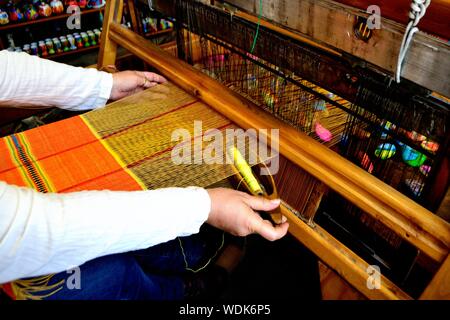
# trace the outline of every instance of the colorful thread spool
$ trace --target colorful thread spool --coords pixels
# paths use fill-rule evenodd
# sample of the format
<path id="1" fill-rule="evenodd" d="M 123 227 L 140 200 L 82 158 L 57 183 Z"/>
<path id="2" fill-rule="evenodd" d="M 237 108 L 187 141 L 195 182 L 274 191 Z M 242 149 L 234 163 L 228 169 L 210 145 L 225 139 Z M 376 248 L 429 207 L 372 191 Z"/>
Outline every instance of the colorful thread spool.
<path id="1" fill-rule="evenodd" d="M 418 167 L 422 165 L 426 161 L 427 157 L 423 154 L 412 148 L 406 145 L 403 146 L 402 158 L 404 162 L 412 167 Z"/>
<path id="2" fill-rule="evenodd" d="M 49 55 L 51 55 L 55 54 L 54 46 L 52 40 L 48 38 L 48 39 L 45 40 L 45 44 L 46 44 Z"/>
<path id="3" fill-rule="evenodd" d="M 52 39 L 54 46 L 55 49 L 57 53 L 61 53 L 63 52 L 62 45 L 59 39 L 55 37 L 55 38 Z"/>
<path id="4" fill-rule="evenodd" d="M 314 127 L 315 132 L 320 139 L 327 142 L 331 141 L 332 137 L 332 135 L 330 131 L 325 128 L 317 121 L 315 123 L 315 129 Z"/>
<path id="5" fill-rule="evenodd" d="M 80 34 L 83 41 L 84 47 L 90 47 L 91 45 L 90 41 L 89 43 L 89 38 L 86 32 L 81 32 L 81 34 Z"/>
<path id="6" fill-rule="evenodd" d="M 50 6 L 46 3 L 42 1 L 38 8 L 39 15 L 43 17 L 48 17 L 52 15 L 52 10 Z"/>
<path id="7" fill-rule="evenodd" d="M 75 32 L 74 37 L 76 44 L 77 48 L 79 48 L 79 49 L 84 47 L 83 39 L 82 39 L 80 34 L 76 33 Z"/>
<path id="8" fill-rule="evenodd" d="M 64 11 L 64 6 L 62 2 L 63 1 L 57 0 L 53 0 L 50 2 L 50 6 L 52 10 L 53 14 L 58 15 L 63 13 Z"/>
<path id="9" fill-rule="evenodd" d="M 101 35 L 101 31 L 98 29 L 94 29 L 93 31 L 97 38 L 98 42 L 99 43 L 100 43 Z"/>
<path id="10" fill-rule="evenodd" d="M 427 165 L 421 165 L 419 169 L 419 170 L 424 176 L 428 176 L 428 175 L 431 170 L 431 166 Z"/>
<path id="11" fill-rule="evenodd" d="M 48 53 L 46 45 L 44 41 L 40 41 L 38 42 L 39 48 L 39 55 L 42 57 L 47 57 L 48 55 Z"/>
<path id="12" fill-rule="evenodd" d="M 104 6 L 105 6 L 106 2 L 105 0 L 89 0 L 88 5 L 89 8 L 100 8 Z"/>
<path id="13" fill-rule="evenodd" d="M 433 153 L 435 153 L 439 148 L 439 144 L 435 142 L 428 140 L 424 140 L 423 142 L 422 140 L 421 147 L 424 149 Z"/>
<path id="14" fill-rule="evenodd" d="M 78 4 L 78 6 L 82 9 L 86 8 L 88 6 L 88 2 L 90 1 L 87 0 L 77 0 Z"/>
<path id="15" fill-rule="evenodd" d="M 376 149 L 374 153 L 376 157 L 380 158 L 383 160 L 389 159 L 389 158 L 393 157 L 396 153 L 396 146 L 390 143 L 381 143 Z"/>
<path id="16" fill-rule="evenodd" d="M 86 32 L 90 40 L 91 45 L 93 46 L 97 45 L 96 37 L 93 31 L 90 30 Z"/>
<path id="17" fill-rule="evenodd" d="M 70 50 L 75 51 L 73 50 L 77 50 L 77 47 L 75 42 L 75 38 L 71 35 L 67 35 L 67 39 L 69 43 L 70 47 Z"/>
<path id="18" fill-rule="evenodd" d="M 2 10 L 1 8 L 0 10 L 0 25 L 5 25 L 9 23 L 9 17 L 7 12 Z"/>
<path id="19" fill-rule="evenodd" d="M 407 132 L 406 134 L 408 138 L 414 141 L 423 141 L 427 139 L 426 136 L 424 136 L 414 131 L 409 131 L 411 132 Z"/>
<path id="20" fill-rule="evenodd" d="M 33 5 L 29 4 L 24 6 L 24 15 L 26 20 L 30 21 L 35 20 L 39 17 L 39 13 L 36 10 Z"/>
<path id="21" fill-rule="evenodd" d="M 386 129 L 386 131 L 395 130 L 396 126 L 390 122 L 388 121 L 387 120 L 385 126 L 384 124 L 384 129 L 381 134 L 381 138 L 384 139 L 386 139 L 388 135 L 385 131 Z"/>
<path id="22" fill-rule="evenodd" d="M 7 10 L 9 15 L 9 20 L 13 22 L 18 22 L 24 20 L 24 16 L 20 9 L 15 6 L 12 2 L 9 2 L 7 6 Z"/>
<path id="23" fill-rule="evenodd" d="M 64 36 L 60 36 L 60 39 L 59 37 L 62 47 L 63 51 L 66 52 L 70 51 L 69 43 L 66 37 Z"/>

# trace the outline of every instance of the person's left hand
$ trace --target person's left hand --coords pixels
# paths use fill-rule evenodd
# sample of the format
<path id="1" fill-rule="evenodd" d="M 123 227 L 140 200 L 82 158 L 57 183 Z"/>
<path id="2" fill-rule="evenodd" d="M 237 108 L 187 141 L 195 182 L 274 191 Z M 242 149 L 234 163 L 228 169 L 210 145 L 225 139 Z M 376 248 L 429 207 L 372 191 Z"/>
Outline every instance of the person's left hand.
<path id="1" fill-rule="evenodd" d="M 123 71 L 121 72 L 113 73 L 113 86 L 111 91 L 110 100 L 117 100 L 143 90 L 154 86 L 158 84 L 168 82 L 165 78 L 155 73 L 150 72 L 132 71 Z"/>

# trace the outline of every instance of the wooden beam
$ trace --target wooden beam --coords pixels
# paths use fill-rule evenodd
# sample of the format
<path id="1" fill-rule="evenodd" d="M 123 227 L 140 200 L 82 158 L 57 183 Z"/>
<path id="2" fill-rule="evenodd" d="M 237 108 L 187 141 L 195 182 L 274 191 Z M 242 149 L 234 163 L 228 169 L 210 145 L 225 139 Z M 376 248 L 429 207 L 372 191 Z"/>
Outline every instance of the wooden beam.
<path id="1" fill-rule="evenodd" d="M 117 23 L 110 23 L 110 38 L 156 68 L 162 74 L 185 90 L 203 101 L 232 121 L 244 129 L 253 128 L 279 128 L 279 139 L 280 151 L 284 156 L 333 189 L 384 224 L 437 262 L 441 262 L 447 257 L 450 244 L 450 225 L 396 190 L 303 133 L 273 117 L 273 116 L 186 63 L 168 55 L 155 45 Z M 269 135 L 267 141 L 272 140 Z"/>
<path id="2" fill-rule="evenodd" d="M 139 33 L 139 34 L 143 32 L 140 27 L 140 22 L 138 22 L 138 19 L 139 17 L 135 8 L 134 0 L 127 0 L 127 5 L 128 7 L 131 20 L 132 27 L 134 32 Z"/>
<path id="3" fill-rule="evenodd" d="M 334 270 L 360 292 L 370 299 L 397 299 L 408 300 L 412 298 L 404 292 L 397 286 L 384 276 L 380 274 L 380 287 L 371 289 L 366 283 L 369 277 L 368 270 L 369 264 L 363 260 L 349 249 L 346 247 L 318 225 L 312 227 L 300 220 L 290 211 L 281 204 L 281 212 L 287 218 L 290 223 L 289 232 L 322 260 L 326 264 Z"/>
<path id="4" fill-rule="evenodd" d="M 106 68 L 111 65 L 115 64 L 117 53 L 117 44 L 110 40 L 110 23 L 104 23 L 100 41 L 101 44 L 98 56 L 97 69 L 102 70 Z M 108 22 L 113 21 L 119 23 L 121 22 L 123 11 L 123 0 L 111 0 L 107 1 L 104 14 L 104 21 Z"/>
<path id="5" fill-rule="evenodd" d="M 388 73 L 393 75 L 396 69 L 398 54 L 405 30 L 405 25 L 386 19 L 381 11 L 381 29 L 373 30 L 372 37 L 366 42 L 358 39 L 354 34 L 353 28 L 357 17 L 366 17 L 370 16 L 365 11 L 329 0 L 262 0 L 262 17 L 266 20 L 319 44 L 327 46 L 331 49 L 348 53 L 383 69 Z M 402 76 L 424 87 L 450 97 L 450 83 L 447 78 L 450 73 L 450 47 L 446 40 L 439 39 L 422 32 L 417 32 L 412 42 L 403 67 Z M 227 2 L 245 11 L 254 17 L 259 17 L 259 0 L 228 0 Z M 449 23 L 447 18 L 444 23 Z"/>
<path id="6" fill-rule="evenodd" d="M 450 300 L 450 254 L 445 260 L 438 271 L 433 278 L 419 299 L 423 300 Z"/>
<path id="7" fill-rule="evenodd" d="M 418 27 L 425 32 L 436 35 L 448 40 L 450 39 L 450 1 L 446 0 L 432 0 L 427 10 L 425 15 L 418 24 Z M 337 2 L 363 10 L 367 10 L 368 7 L 372 5 L 376 5 L 380 7 L 383 16 L 388 19 L 395 21 L 404 25 L 408 24 L 408 14 L 410 10 L 411 0 L 342 0 L 334 0 Z"/>

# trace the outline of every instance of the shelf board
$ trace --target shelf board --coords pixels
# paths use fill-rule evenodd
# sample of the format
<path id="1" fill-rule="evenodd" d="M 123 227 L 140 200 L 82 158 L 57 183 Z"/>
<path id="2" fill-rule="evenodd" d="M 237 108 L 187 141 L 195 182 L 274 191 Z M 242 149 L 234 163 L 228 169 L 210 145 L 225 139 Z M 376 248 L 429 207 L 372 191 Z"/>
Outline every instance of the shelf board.
<path id="1" fill-rule="evenodd" d="M 96 45 L 94 46 L 86 47 L 71 51 L 64 52 L 51 55 L 43 58 L 51 60 L 56 59 L 65 56 L 78 53 L 81 53 L 97 49 L 101 46 L 100 45 Z"/>
<path id="2" fill-rule="evenodd" d="M 169 29 L 154 31 L 148 32 L 143 35 L 146 37 L 152 37 L 167 33 L 169 33 L 173 31 L 173 28 L 169 28 Z"/>
<path id="3" fill-rule="evenodd" d="M 62 19 L 67 18 L 73 14 L 69 14 L 65 13 L 66 14 L 62 14 L 48 17 L 44 18 L 39 18 L 35 20 L 28 21 L 16 23 L 10 23 L 6 25 L 2 26 L 0 26 L 0 31 L 3 31 L 16 28 L 24 27 L 30 25 L 47 22 L 49 21 Z M 102 8 L 89 9 L 81 10 L 81 15 L 93 13 L 98 12 L 104 11 L 104 7 L 100 7 Z"/>

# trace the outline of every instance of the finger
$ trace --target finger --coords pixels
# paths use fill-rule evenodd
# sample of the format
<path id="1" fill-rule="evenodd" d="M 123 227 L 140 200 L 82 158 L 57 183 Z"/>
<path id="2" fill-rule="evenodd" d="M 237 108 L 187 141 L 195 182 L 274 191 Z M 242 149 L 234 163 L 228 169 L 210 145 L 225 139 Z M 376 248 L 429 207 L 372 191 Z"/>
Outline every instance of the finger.
<path id="1" fill-rule="evenodd" d="M 278 207 L 280 203 L 280 199 L 276 199 L 270 200 L 263 197 L 249 196 L 251 197 L 246 197 L 244 201 L 245 201 L 247 205 L 249 205 L 252 209 L 257 210 L 269 211 L 274 209 Z"/>
<path id="2" fill-rule="evenodd" d="M 158 74 L 151 72 L 142 72 L 143 76 L 147 78 L 150 82 L 163 83 L 167 82 L 167 80 L 162 76 Z"/>
<path id="3" fill-rule="evenodd" d="M 159 84 L 156 82 L 151 82 L 147 80 L 145 80 L 144 83 L 143 87 L 146 88 L 150 88 L 155 86 Z"/>
<path id="4" fill-rule="evenodd" d="M 258 216 L 256 216 L 254 220 L 253 224 L 251 228 L 253 232 L 259 234 L 266 239 L 270 241 L 274 241 L 279 239 L 286 235 L 287 231 L 288 231 L 289 223 L 287 222 L 274 226 L 268 221 L 263 219 Z"/>

